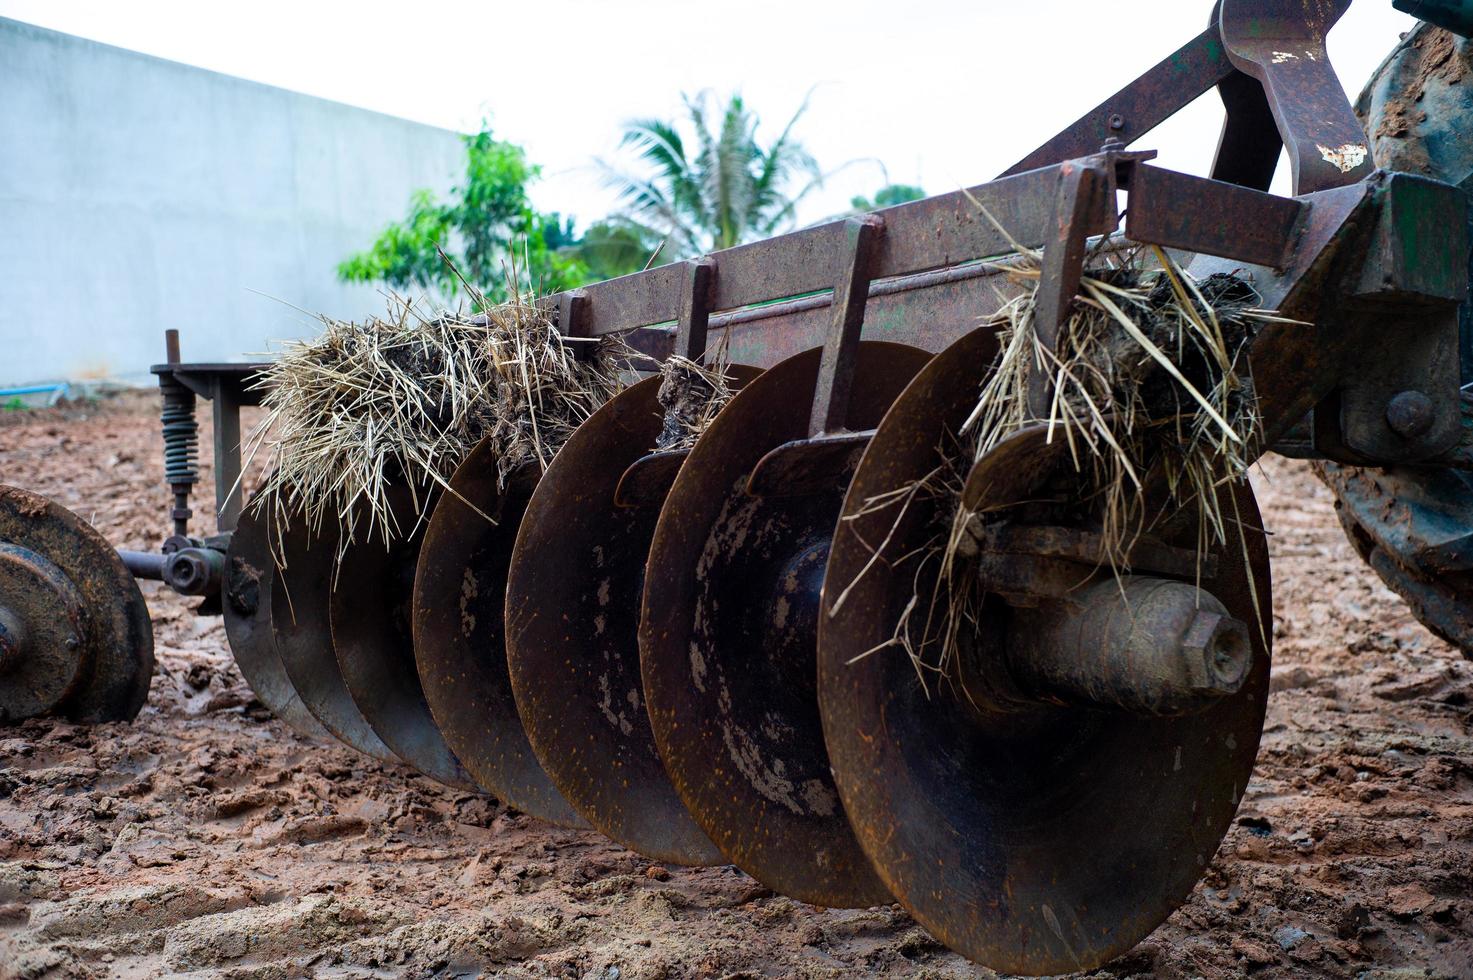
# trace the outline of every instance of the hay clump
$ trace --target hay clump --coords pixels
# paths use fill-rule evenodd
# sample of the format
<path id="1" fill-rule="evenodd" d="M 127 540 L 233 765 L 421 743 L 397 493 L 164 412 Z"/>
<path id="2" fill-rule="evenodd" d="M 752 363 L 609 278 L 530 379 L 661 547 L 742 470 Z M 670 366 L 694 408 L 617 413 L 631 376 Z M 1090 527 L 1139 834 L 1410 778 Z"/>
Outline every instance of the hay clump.
<path id="1" fill-rule="evenodd" d="M 894 645 L 906 652 L 929 693 L 928 679 L 949 680 L 962 636 L 980 630 L 984 593 L 977 562 L 989 529 L 1024 515 L 1039 517 L 1037 501 L 991 513 L 972 513 L 960 504 L 969 467 L 1011 434 L 1036 425 L 1048 426 L 1048 441 L 1066 440 L 1074 470 L 1067 511 L 1047 518 L 1099 532 L 1102 562 L 1118 577 L 1128 572 L 1134 541 L 1183 508 L 1194 507 L 1198 518 L 1196 549 L 1199 561 L 1215 547 L 1246 547 L 1245 530 L 1235 514 L 1223 514 L 1218 490 L 1242 479 L 1259 452 L 1260 424 L 1246 350 L 1260 324 L 1282 319 L 1258 307 L 1259 297 L 1248 280 L 1233 274 L 1216 274 L 1199 281 L 1184 272 L 1160 249 L 1111 252 L 1103 241 L 1093 251 L 1053 350 L 1040 339 L 1034 319 L 1041 252 L 1019 248 L 1016 259 L 1001 267 L 1022 289 L 989 322 L 999 330 L 1000 351 L 966 423 L 938 446 L 938 466 L 919 481 L 867 502 L 856 518 L 894 507 L 897 526 L 908 508 L 921 500 L 932 510 L 934 535 L 915 557 L 915 594 L 899 615 L 892 638 L 860 657 Z M 1028 390 L 1037 377 L 1052 384 L 1048 413 L 1039 418 L 1029 407 Z"/>
<path id="2" fill-rule="evenodd" d="M 513 300 L 487 308 L 486 316 L 496 375 L 493 399 L 487 408 L 490 424 L 487 434 L 496 450 L 499 482 L 503 485 L 512 472 L 527 464 L 545 468 L 578 426 L 624 387 L 632 352 L 619 337 L 601 339 L 586 358 L 579 358 L 558 332 L 547 311 L 533 301 L 514 295 Z"/>
<path id="3" fill-rule="evenodd" d="M 1245 347 L 1261 323 L 1278 318 L 1257 308 L 1258 295 L 1246 278 L 1219 272 L 1199 282 L 1178 267 L 1161 248 L 1110 255 L 1088 267 L 1061 328 L 1057 351 L 1041 341 L 1033 315 L 1041 253 L 1026 251 L 1011 275 L 1035 283 L 1003 307 L 992 321 L 1000 328 L 1002 351 L 961 433 L 971 443 L 973 460 L 980 459 L 1006 437 L 1030 425 L 1048 425 L 1049 440 L 1066 439 L 1088 503 L 1094 504 L 1112 567 L 1122 565 L 1131 542 L 1158 516 L 1146 514 L 1146 478 L 1157 467 L 1168 484 L 1168 501 L 1173 510 L 1194 500 L 1215 501 L 1215 487 L 1246 477 L 1247 467 L 1258 454 L 1259 417 Z M 1049 412 L 1035 418 L 1026 393 L 1036 377 L 1054 386 Z M 978 515 L 958 516 L 949 548 L 954 551 Z M 1227 541 L 1214 505 L 1204 508 L 1213 539 Z"/>
<path id="4" fill-rule="evenodd" d="M 734 394 L 729 375 L 729 349 L 724 335 L 722 342 L 713 353 L 709 366 L 680 355 L 672 355 L 660 365 L 662 381 L 657 396 L 664 414 L 662 430 L 654 448 L 658 451 L 689 450 Z"/>
<path id="5" fill-rule="evenodd" d="M 621 383 L 622 345 L 603 345 L 586 361 L 579 360 L 557 332 L 546 310 L 519 295 L 476 316 L 447 312 L 426 316 L 413 301 L 390 295 L 386 315 L 357 323 L 322 317 L 323 333 L 313 340 L 288 343 L 263 375 L 264 419 L 250 436 L 250 453 L 269 448 L 270 473 L 252 506 L 270 510 L 281 526 L 303 519 L 314 532 L 329 524 L 341 531 L 341 551 L 365 536 L 391 543 L 413 533 L 389 507 L 389 489 L 398 483 L 411 489 L 414 520 L 423 519 L 437 489 L 448 489 L 449 476 L 480 440 L 491 439 L 502 483 L 515 468 L 532 462 L 545 466 L 578 424 L 618 390 Z"/>

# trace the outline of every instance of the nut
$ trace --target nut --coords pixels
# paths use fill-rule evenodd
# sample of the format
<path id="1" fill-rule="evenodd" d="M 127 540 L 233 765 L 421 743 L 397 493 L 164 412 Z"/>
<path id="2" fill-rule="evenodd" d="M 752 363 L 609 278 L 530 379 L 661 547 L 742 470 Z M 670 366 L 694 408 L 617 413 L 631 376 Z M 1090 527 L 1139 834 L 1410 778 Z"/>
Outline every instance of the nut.
<path id="1" fill-rule="evenodd" d="M 1387 425 L 1396 433 L 1404 438 L 1413 439 L 1423 436 L 1431 429 L 1436 419 L 1436 409 L 1430 397 L 1420 391 L 1408 390 L 1397 394 L 1388 403 L 1386 410 Z"/>
<path id="2" fill-rule="evenodd" d="M 1253 656 L 1252 646 L 1246 625 L 1235 618 L 1204 609 L 1197 612 L 1183 635 L 1181 647 L 1193 674 L 1193 688 L 1229 696 L 1241 689 L 1249 674 Z"/>

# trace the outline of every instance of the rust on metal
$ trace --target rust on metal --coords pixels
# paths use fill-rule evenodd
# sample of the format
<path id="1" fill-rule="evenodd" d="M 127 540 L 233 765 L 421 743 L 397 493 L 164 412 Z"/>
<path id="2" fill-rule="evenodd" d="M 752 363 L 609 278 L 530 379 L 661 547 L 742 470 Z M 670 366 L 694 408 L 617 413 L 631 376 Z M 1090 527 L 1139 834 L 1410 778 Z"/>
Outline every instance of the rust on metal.
<path id="1" fill-rule="evenodd" d="M 769 449 L 806 436 L 821 357 L 816 349 L 774 366 L 739 392 L 703 434 L 671 490 L 657 524 L 646 570 L 639 639 L 644 691 L 655 737 L 671 778 L 692 815 L 729 860 L 772 888 L 805 901 L 829 905 L 867 905 L 889 900 L 853 840 L 833 786 L 814 699 L 813 672 L 818 593 L 842 487 L 820 494 L 754 497 L 746 492 L 752 469 Z M 861 343 L 845 427 L 859 432 L 875 426 L 893 397 L 929 356 L 910 347 Z"/>
<path id="2" fill-rule="evenodd" d="M 303 704 L 287 673 L 277 649 L 271 619 L 275 566 L 267 535 L 267 521 L 246 509 L 241 515 L 226 554 L 226 569 L 222 600 L 223 619 L 231 651 L 244 679 L 264 706 L 301 734 L 315 738 L 324 738 L 331 735 Z"/>
<path id="3" fill-rule="evenodd" d="M 496 459 L 488 443 L 482 442 L 460 464 L 434 510 L 422 545 L 414 578 L 412 622 L 414 655 L 425 699 L 443 739 L 477 785 L 520 810 L 558 825 L 583 828 L 588 824 L 562 796 L 536 758 L 518 715 L 507 664 L 504 617 L 507 576 L 517 530 L 541 472 L 528 466 L 509 474 L 505 488 L 498 486 Z"/>
<path id="4" fill-rule="evenodd" d="M 15 706 L 14 719 L 41 708 L 82 724 L 133 719 L 146 699 L 154 665 L 152 632 L 146 604 L 134 580 L 120 558 L 96 530 L 72 512 L 40 496 L 18 488 L 0 485 L 0 544 L 7 545 L 7 574 L 0 574 L 0 607 L 6 607 L 11 639 L 10 666 L 0 677 L 0 711 Z"/>
<path id="5" fill-rule="evenodd" d="M 506 591 L 507 658 L 518 710 L 532 747 L 558 789 L 594 827 L 624 845 L 662 862 L 692 865 L 721 864 L 722 856 L 685 809 L 660 759 L 645 707 L 637 634 L 640 600 L 651 537 L 669 481 L 641 498 L 646 506 L 620 507 L 615 500 L 616 489 L 627 490 L 626 468 L 639 461 L 661 432 L 662 421 L 657 395 L 662 380 L 655 376 L 623 391 L 578 428 L 553 460 L 534 493 L 517 536 Z M 744 381 L 756 375 L 754 369 L 738 369 Z"/>
<path id="6" fill-rule="evenodd" d="M 416 507 L 430 508 L 437 496 L 431 489 L 421 488 L 414 494 L 403 484 L 391 488 L 388 495 L 394 525 L 416 531 L 387 545 L 372 536 L 352 545 L 344 555 L 328 606 L 333 646 L 344 684 L 365 721 L 399 759 L 445 785 L 474 792 L 478 788 L 438 731 L 425 698 L 415 660 L 411 622 L 415 571 L 425 528 Z"/>
<path id="7" fill-rule="evenodd" d="M 1252 769 L 1267 695 L 1269 655 L 1260 630 L 1252 628 L 1253 666 L 1240 690 L 1196 714 L 1169 717 L 1044 705 L 1030 709 L 982 710 L 944 684 L 926 694 L 906 653 L 885 646 L 909 597 L 927 593 L 914 565 L 935 528 L 937 503 L 919 499 L 904 513 L 865 511 L 867 502 L 921 477 L 937 465 L 936 447 L 960 426 L 975 403 L 978 365 L 990 362 L 997 348 L 994 334 L 983 328 L 936 357 L 901 396 L 880 425 L 850 486 L 827 568 L 819 637 L 818 697 L 836 784 L 855 834 L 885 884 L 924 927 L 949 947 L 1002 973 L 1052 974 L 1098 965 L 1130 948 L 1178 906 L 1199 878 L 1229 825 Z M 1238 543 L 1219 552 L 1215 593 L 1233 618 L 1246 623 L 1269 622 L 1267 555 L 1262 533 L 1249 531 L 1246 567 Z M 972 643 L 979 652 L 1008 649 L 1011 612 L 990 599 Z M 1183 519 L 1162 535 L 1172 547 L 1193 547 L 1196 522 Z M 1252 497 L 1246 488 L 1235 494 L 1239 517 L 1247 528 L 1259 527 Z M 847 590 L 845 603 L 833 613 L 838 593 Z"/>
<path id="8" fill-rule="evenodd" d="M 320 534 L 312 532 L 301 515 L 294 515 L 283 528 L 270 520 L 266 530 L 277 566 L 270 594 L 272 631 L 279 657 L 302 704 L 335 738 L 370 756 L 389 763 L 401 762 L 362 716 L 344 682 L 333 645 L 330 621 L 330 607 L 339 541 L 337 529 L 324 526 Z"/>

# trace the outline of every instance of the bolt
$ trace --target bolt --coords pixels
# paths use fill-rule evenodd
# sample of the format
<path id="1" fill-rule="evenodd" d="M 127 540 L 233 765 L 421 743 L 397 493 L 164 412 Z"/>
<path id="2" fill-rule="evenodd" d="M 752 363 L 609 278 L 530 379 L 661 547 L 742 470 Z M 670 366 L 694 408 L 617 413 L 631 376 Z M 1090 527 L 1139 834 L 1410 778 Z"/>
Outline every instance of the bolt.
<path id="1" fill-rule="evenodd" d="M 1199 609 L 1186 629 L 1182 641 L 1182 650 L 1186 656 L 1194 687 L 1205 692 L 1226 695 L 1236 693 L 1246 680 L 1252 661 L 1252 646 L 1246 625 L 1239 620 L 1205 609 Z"/>
<path id="2" fill-rule="evenodd" d="M 1399 393 L 1390 400 L 1386 409 L 1386 419 L 1389 426 L 1394 432 L 1406 439 L 1414 439 L 1426 434 L 1430 430 L 1436 419 L 1435 407 L 1431 399 L 1424 393 L 1414 390 L 1407 390 Z"/>
<path id="3" fill-rule="evenodd" d="M 1118 132 L 1124 130 L 1126 123 L 1125 117 L 1118 113 L 1113 113 L 1108 118 L 1108 126 L 1110 130 Z"/>
<path id="4" fill-rule="evenodd" d="M 196 556 L 187 554 L 178 554 L 168 563 L 168 574 L 169 584 L 178 591 L 187 594 L 202 583 L 207 573 L 202 562 Z"/>
<path id="5" fill-rule="evenodd" d="M 78 638 L 74 636 L 69 636 L 64 642 L 65 648 L 69 651 L 74 651 L 78 649 L 80 645 L 80 642 Z"/>

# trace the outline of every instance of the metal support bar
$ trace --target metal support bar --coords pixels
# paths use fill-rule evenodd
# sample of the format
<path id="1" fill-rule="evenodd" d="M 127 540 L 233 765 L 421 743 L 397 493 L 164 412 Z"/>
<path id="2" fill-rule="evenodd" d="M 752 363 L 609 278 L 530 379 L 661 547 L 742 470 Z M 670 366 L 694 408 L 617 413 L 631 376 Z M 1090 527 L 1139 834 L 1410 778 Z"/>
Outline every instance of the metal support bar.
<path id="1" fill-rule="evenodd" d="M 231 387 L 217 375 L 212 381 L 212 409 L 215 470 L 215 493 L 218 531 L 222 533 L 235 530 L 242 508 L 242 488 L 240 484 L 242 461 L 240 406 Z"/>
<path id="2" fill-rule="evenodd" d="M 585 290 L 575 289 L 557 295 L 558 332 L 577 358 L 585 358 L 591 354 L 593 346 L 589 341 L 593 338 L 587 331 L 588 323 L 589 296 Z"/>
<path id="3" fill-rule="evenodd" d="M 813 438 L 845 430 L 856 361 L 874 260 L 884 228 L 883 220 L 875 214 L 847 220 L 845 227 L 845 237 L 840 259 L 841 276 L 835 286 L 829 333 L 824 344 L 809 421 L 809 436 Z"/>
<path id="4" fill-rule="evenodd" d="M 1004 172 L 1005 177 L 1094 153 L 1109 140 L 1115 139 L 1128 146 L 1235 72 L 1223 49 L 1217 26 L 1208 29 Z"/>
<path id="5" fill-rule="evenodd" d="M 1267 192 L 1271 186 L 1283 145 L 1273 113 L 1261 84 L 1249 75 L 1235 71 L 1218 85 L 1218 89 L 1226 114 L 1211 173 L 1211 179 Z"/>
<path id="6" fill-rule="evenodd" d="M 158 581 L 163 581 L 165 569 L 169 556 L 160 553 L 135 551 L 118 549 L 117 554 L 130 574 L 139 579 Z"/>
<path id="7" fill-rule="evenodd" d="M 1109 185 L 1108 176 L 1100 168 L 1075 161 L 1062 165 L 1051 238 L 1045 245 L 1034 310 L 1034 321 L 1039 343 L 1047 349 L 1057 353 L 1061 327 L 1079 290 L 1088 239 L 1092 230 L 1090 218 L 1096 208 L 1098 197 Z M 1042 419 L 1048 416 L 1052 395 L 1052 383 L 1046 372 L 1034 371 L 1029 377 L 1028 398 L 1030 411 L 1035 418 Z"/>
<path id="8" fill-rule="evenodd" d="M 706 354 L 711 307 L 710 303 L 716 265 L 709 257 L 682 263 L 683 274 L 681 285 L 675 352 L 691 361 L 700 362 Z"/>
<path id="9" fill-rule="evenodd" d="M 1260 81 L 1291 162 L 1295 196 L 1357 182 L 1375 170 L 1362 128 L 1331 65 L 1325 45 L 1326 34 L 1350 6 L 1350 0 L 1324 0 L 1318 3 L 1287 4 L 1280 0 L 1220 0 L 1220 34 L 1229 59 L 1239 70 Z"/>
<path id="10" fill-rule="evenodd" d="M 1279 197 L 1233 183 L 1206 181 L 1156 167 L 1140 164 L 1135 168 L 1126 219 L 1126 236 L 1132 240 L 1209 254 L 1275 269 L 1283 268 L 1289 261 L 1297 227 L 1310 206 L 1301 201 Z"/>

